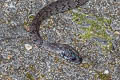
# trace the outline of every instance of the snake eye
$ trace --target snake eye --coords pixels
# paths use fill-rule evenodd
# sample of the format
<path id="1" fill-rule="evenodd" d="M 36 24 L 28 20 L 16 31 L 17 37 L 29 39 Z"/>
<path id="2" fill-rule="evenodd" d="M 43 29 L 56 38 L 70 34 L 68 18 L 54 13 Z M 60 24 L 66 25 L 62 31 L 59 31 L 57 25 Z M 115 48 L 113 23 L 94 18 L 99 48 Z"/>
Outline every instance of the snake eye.
<path id="1" fill-rule="evenodd" d="M 82 63 L 82 58 L 78 56 L 80 55 L 77 55 L 73 52 L 71 52 L 72 56 L 71 54 L 71 59 L 70 60 L 78 64 Z"/>
<path id="2" fill-rule="evenodd" d="M 71 52 L 71 56 L 70 60 L 72 61 L 76 61 L 77 59 L 77 57 L 74 52 Z"/>
<path id="3" fill-rule="evenodd" d="M 70 60 L 75 61 L 76 59 L 76 57 L 74 57 Z"/>

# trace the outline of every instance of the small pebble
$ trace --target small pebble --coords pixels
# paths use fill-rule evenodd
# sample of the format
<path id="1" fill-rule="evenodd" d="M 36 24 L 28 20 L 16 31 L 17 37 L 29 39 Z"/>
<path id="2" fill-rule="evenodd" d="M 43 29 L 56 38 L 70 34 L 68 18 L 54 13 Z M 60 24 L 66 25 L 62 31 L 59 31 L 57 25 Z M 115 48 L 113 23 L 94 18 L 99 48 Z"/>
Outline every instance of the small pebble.
<path id="1" fill-rule="evenodd" d="M 8 55 L 7 58 L 8 60 L 12 58 L 12 55 Z"/>
<path id="2" fill-rule="evenodd" d="M 32 48 L 33 47 L 29 44 L 25 44 L 25 47 L 27 50 L 31 50 Z"/>
<path id="3" fill-rule="evenodd" d="M 116 31 L 115 30 L 114 34 L 119 35 L 120 35 L 120 32 Z"/>
<path id="4" fill-rule="evenodd" d="M 104 74 L 109 74 L 109 72 L 110 71 L 106 70 L 105 69 Z"/>

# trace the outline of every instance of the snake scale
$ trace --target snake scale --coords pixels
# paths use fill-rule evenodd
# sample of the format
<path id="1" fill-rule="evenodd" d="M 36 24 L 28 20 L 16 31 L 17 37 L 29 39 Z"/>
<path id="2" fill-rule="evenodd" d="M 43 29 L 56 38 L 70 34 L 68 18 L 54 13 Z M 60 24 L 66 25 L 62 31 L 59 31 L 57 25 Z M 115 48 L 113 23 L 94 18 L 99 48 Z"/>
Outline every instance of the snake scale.
<path id="1" fill-rule="evenodd" d="M 41 25 L 42 21 L 48 18 L 52 15 L 53 15 L 64 12 L 68 10 L 72 9 L 85 4 L 88 0 L 59 0 L 54 2 L 53 2 L 47 5 L 41 9 L 40 10 L 36 15 L 33 20 L 31 24 L 30 23 L 30 27 L 29 31 L 30 29 L 29 33 L 30 31 L 30 36 L 34 44 L 36 44 L 39 48 L 44 47 L 46 50 L 51 51 L 58 54 L 59 55 L 66 60 L 73 63 L 78 64 L 82 63 L 82 59 L 83 60 L 81 56 L 80 58 L 78 51 L 76 50 L 72 47 L 67 44 L 53 43 L 51 43 L 47 41 L 43 40 L 44 39 L 40 36 L 39 31 L 40 23 Z"/>

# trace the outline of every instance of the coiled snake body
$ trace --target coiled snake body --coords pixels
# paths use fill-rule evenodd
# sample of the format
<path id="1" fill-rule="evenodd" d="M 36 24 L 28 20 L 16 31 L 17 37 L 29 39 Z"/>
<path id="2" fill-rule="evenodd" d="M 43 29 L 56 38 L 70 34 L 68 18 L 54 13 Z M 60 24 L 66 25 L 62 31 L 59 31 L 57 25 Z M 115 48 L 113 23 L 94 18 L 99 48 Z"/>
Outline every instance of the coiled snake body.
<path id="1" fill-rule="evenodd" d="M 80 57 L 78 51 L 77 51 L 72 47 L 66 44 L 55 43 L 51 43 L 43 40 L 44 39 L 40 36 L 39 31 L 40 23 L 41 25 L 42 21 L 48 18 L 52 15 L 53 15 L 64 12 L 71 9 L 75 8 L 86 3 L 89 0 L 59 0 L 55 2 L 54 2 L 50 4 L 49 4 L 41 9 L 37 14 L 30 25 L 30 36 L 34 43 L 39 47 L 43 47 L 48 50 L 54 52 L 58 54 L 65 59 L 69 61 L 74 63 L 79 64 L 82 62 L 82 57 Z"/>

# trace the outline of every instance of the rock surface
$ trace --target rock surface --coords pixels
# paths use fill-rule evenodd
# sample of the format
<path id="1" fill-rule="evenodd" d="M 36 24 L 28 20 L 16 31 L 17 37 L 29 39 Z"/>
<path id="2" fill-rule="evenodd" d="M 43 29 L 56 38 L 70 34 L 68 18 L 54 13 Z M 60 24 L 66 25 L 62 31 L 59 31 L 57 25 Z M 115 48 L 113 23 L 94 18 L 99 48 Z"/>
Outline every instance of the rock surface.
<path id="1" fill-rule="evenodd" d="M 95 15 L 97 15 L 112 19 L 112 23 L 110 26 L 113 30 L 112 36 L 113 42 L 112 50 L 108 51 L 104 53 L 101 49 L 100 46 L 94 44 L 94 39 L 83 41 L 76 35 L 74 35 L 74 32 L 78 34 L 81 33 L 80 27 L 83 26 L 72 21 L 72 16 L 70 12 L 69 11 L 53 16 L 49 19 L 45 20 L 41 26 L 41 31 L 40 32 L 44 39 L 48 40 L 52 42 L 57 42 L 66 43 L 74 46 L 79 50 L 80 54 L 84 59 L 82 64 L 78 65 L 76 65 L 69 63 L 58 56 L 51 52 L 45 51 L 47 50 L 37 48 L 31 41 L 29 35 L 29 33 L 25 30 L 29 23 L 33 16 L 30 15 L 35 15 L 38 11 L 40 9 L 45 5 L 51 2 L 56 1 L 54 0 L 0 0 L 0 80 L 120 80 L 120 33 L 120 1 L 118 0 L 89 0 L 89 2 L 85 5 L 81 7 L 81 13 L 85 13 Z M 32 46 L 31 50 L 26 50 L 25 48 L 25 44 L 29 44 Z M 78 9 L 74 9 L 73 12 L 79 12 Z M 115 34 L 114 36 L 114 32 L 118 32 Z"/>

